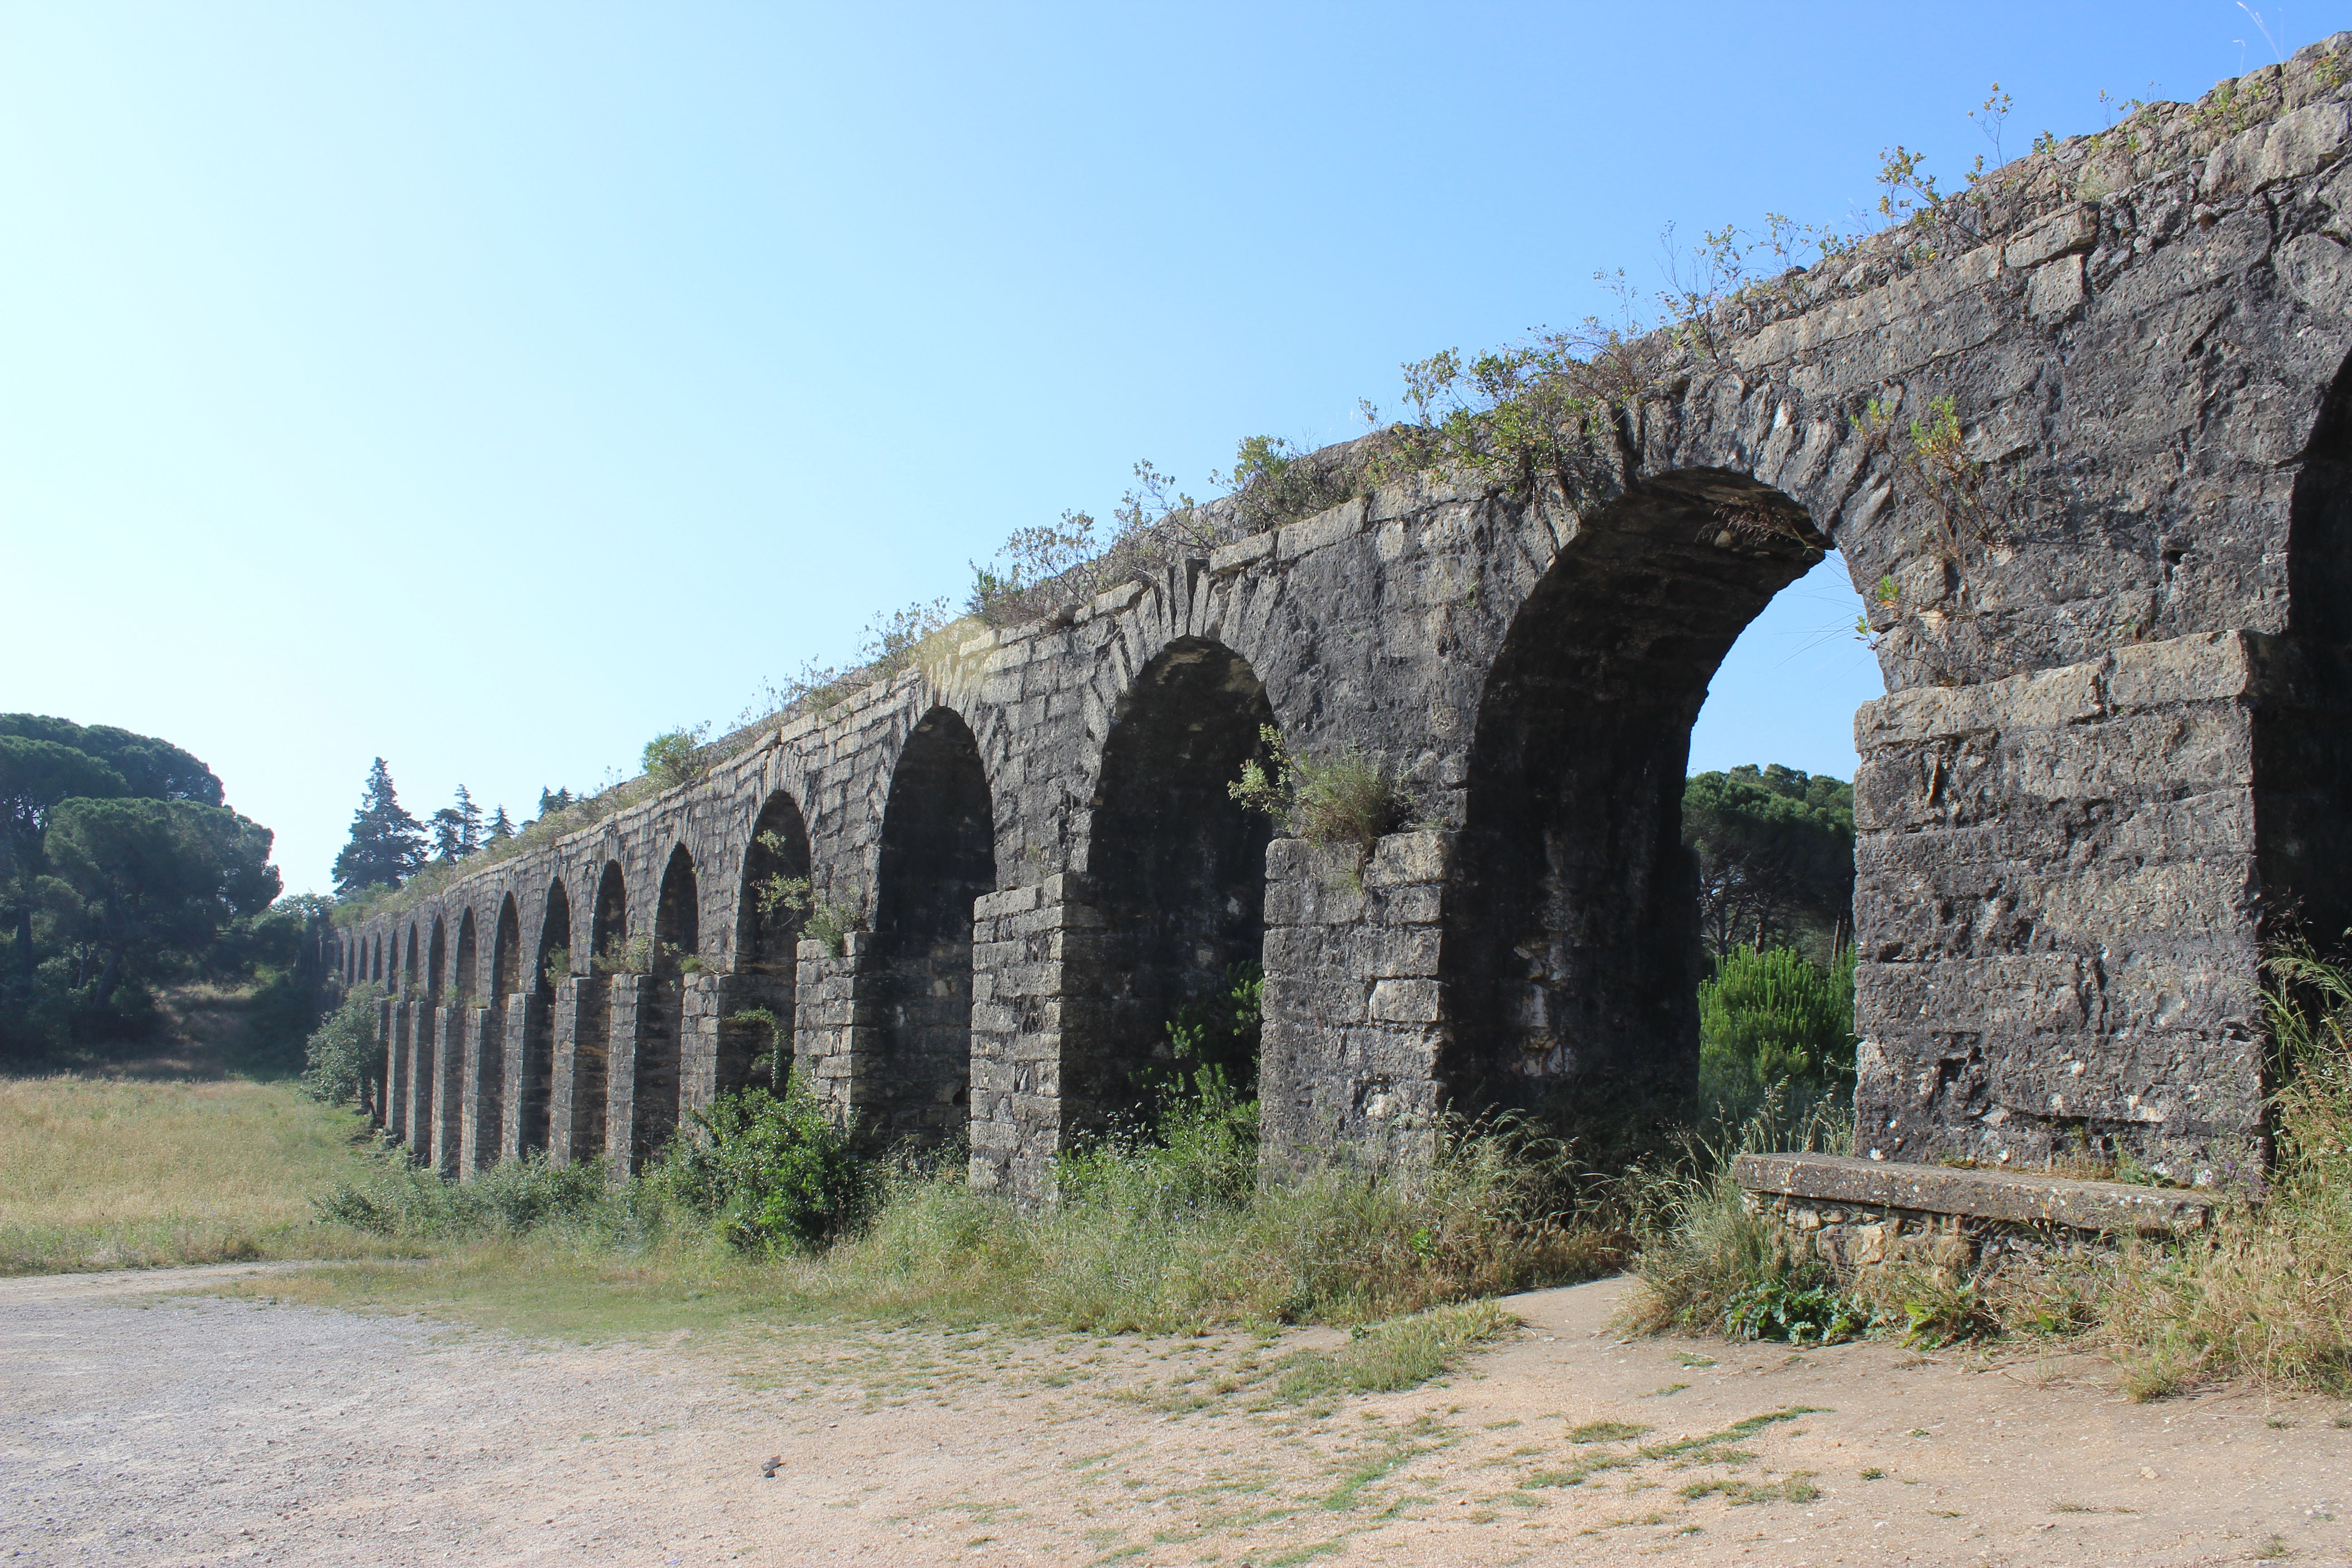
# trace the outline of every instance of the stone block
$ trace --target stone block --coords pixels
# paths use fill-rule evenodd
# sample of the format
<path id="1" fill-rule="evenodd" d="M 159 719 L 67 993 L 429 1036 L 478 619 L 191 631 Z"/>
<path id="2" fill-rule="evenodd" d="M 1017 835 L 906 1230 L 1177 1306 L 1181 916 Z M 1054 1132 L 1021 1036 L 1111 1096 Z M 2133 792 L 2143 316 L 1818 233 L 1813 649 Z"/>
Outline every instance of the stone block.
<path id="1" fill-rule="evenodd" d="M 2056 1225 L 2081 1231 L 2130 1234 L 2169 1234 L 2210 1227 L 2219 1200 L 2210 1194 L 2165 1188 L 2017 1173 L 1923 1165 L 1818 1154 L 1742 1154 L 1735 1162 L 1735 1177 L 1744 1191 L 2014 1223 Z"/>

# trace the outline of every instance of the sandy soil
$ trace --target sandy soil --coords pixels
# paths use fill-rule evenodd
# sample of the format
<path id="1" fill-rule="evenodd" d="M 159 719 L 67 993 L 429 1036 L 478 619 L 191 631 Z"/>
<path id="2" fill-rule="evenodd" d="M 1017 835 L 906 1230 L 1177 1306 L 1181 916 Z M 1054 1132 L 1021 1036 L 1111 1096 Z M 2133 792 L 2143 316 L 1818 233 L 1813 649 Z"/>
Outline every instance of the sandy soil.
<path id="1" fill-rule="evenodd" d="M 1785 1347 L 1617 1340 L 1604 1326 L 1620 1281 L 1515 1298 L 1525 1329 L 1442 1385 L 1299 1406 L 1273 1396 L 1280 1357 L 1333 1334 L 1156 1341 L 805 1325 L 601 1349 L 530 1343 L 422 1320 L 154 1292 L 255 1274 L 247 1268 L 0 1281 L 0 1558 L 38 1563 L 1614 1563 L 1651 1555 L 1674 1563 L 2340 1563 L 2352 1558 L 2352 1437 L 2338 1403 L 2227 1389 L 2147 1406 L 2121 1400 L 2100 1363 L 1923 1356 L 1876 1343 L 1793 1354 Z M 1612 1439 L 1574 1430 L 1600 1421 L 1649 1429 Z"/>

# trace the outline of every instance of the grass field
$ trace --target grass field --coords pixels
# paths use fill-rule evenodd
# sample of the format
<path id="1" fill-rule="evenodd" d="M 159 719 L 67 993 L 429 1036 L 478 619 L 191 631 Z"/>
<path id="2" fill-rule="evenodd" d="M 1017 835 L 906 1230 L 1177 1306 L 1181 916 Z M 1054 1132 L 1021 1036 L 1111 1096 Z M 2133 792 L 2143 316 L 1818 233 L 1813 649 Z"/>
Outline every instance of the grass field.
<path id="1" fill-rule="evenodd" d="M 290 1081 L 57 1076 L 0 1079 L 0 1275 L 287 1258 L 364 1256 L 391 1250 L 383 1240 L 313 1222 L 312 1198 L 363 1173 L 358 1114 L 320 1105 Z"/>

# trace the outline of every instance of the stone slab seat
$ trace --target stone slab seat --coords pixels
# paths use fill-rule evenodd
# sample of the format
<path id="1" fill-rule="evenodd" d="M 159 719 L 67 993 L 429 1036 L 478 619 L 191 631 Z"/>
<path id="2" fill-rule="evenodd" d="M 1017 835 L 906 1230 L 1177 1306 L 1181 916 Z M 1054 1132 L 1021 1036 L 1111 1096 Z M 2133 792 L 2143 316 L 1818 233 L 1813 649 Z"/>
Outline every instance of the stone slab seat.
<path id="1" fill-rule="evenodd" d="M 1745 1192 L 2017 1224 L 2054 1225 L 2086 1232 L 2166 1234 L 2200 1229 L 2210 1226 L 2216 1197 L 2181 1190 L 2021 1173 L 1925 1165 L 1809 1153 L 1739 1155 L 1735 1163 L 1735 1177 Z"/>

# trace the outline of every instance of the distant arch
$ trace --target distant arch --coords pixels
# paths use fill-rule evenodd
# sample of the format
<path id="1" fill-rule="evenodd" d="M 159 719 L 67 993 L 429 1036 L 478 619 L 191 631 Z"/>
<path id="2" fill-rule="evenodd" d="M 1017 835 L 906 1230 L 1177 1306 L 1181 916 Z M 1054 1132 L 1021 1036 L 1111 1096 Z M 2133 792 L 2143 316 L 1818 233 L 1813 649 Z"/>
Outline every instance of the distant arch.
<path id="1" fill-rule="evenodd" d="M 494 936 L 491 993 L 494 997 L 503 1000 L 523 990 L 521 972 L 521 943 L 519 911 L 515 899 L 510 892 L 502 898 Z"/>
<path id="2" fill-rule="evenodd" d="M 592 918 L 591 939 L 591 960 L 613 960 L 628 941 L 626 891 L 622 869 L 617 861 L 608 861 L 601 873 Z"/>
<path id="3" fill-rule="evenodd" d="M 470 906 L 462 911 L 459 920 L 452 987 L 456 1005 L 461 1007 L 473 1006 L 477 996 L 478 955 L 476 920 Z"/>
<path id="4" fill-rule="evenodd" d="M 445 978 L 446 929 L 443 917 L 436 914 L 431 926 L 427 960 L 426 984 L 428 999 L 437 1003 L 445 999 L 442 994 Z"/>
<path id="5" fill-rule="evenodd" d="M 635 1058 L 629 1161 L 631 1170 L 638 1170 L 659 1153 L 675 1131 L 680 1111 L 685 962 L 697 957 L 698 947 L 698 892 L 692 858 L 681 843 L 667 859 L 657 891 L 648 979 L 640 992 L 641 1016 Z"/>
<path id="6" fill-rule="evenodd" d="M 523 987 L 527 1009 L 523 1056 L 518 1079 L 520 1098 L 517 1111 L 519 1154 L 551 1152 L 554 1060 L 556 984 L 568 972 L 571 937 L 568 892 L 560 878 L 551 879 L 530 972 Z M 579 1092 L 582 1064 L 574 1060 L 575 1093 Z M 601 1078 L 594 1087 L 602 1094 Z"/>

